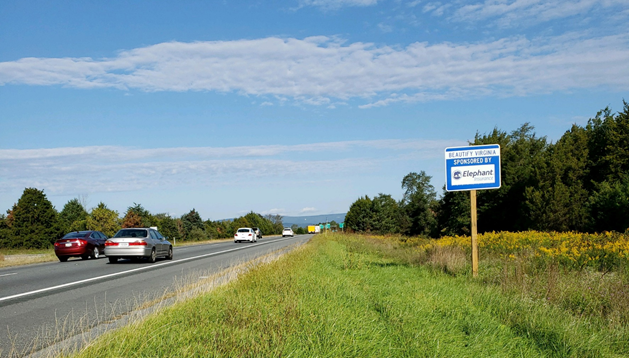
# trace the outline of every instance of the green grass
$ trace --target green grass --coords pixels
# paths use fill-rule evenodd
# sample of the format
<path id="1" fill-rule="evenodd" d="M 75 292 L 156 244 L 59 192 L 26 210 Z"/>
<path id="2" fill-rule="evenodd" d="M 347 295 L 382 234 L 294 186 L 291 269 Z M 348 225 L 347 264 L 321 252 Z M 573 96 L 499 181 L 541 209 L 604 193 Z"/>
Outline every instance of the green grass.
<path id="1" fill-rule="evenodd" d="M 302 357 L 572 357 L 627 356 L 629 352 L 626 328 L 612 330 L 597 325 L 595 321 L 577 317 L 557 307 L 502 293 L 500 287 L 485 284 L 466 275 L 447 274 L 428 266 L 417 266 L 358 237 L 337 235 L 317 235 L 311 243 L 273 263 L 258 267 L 227 286 L 169 308 L 142 321 L 105 335 L 79 354 L 80 357 L 207 357 L 274 357 L 279 356 Z"/>

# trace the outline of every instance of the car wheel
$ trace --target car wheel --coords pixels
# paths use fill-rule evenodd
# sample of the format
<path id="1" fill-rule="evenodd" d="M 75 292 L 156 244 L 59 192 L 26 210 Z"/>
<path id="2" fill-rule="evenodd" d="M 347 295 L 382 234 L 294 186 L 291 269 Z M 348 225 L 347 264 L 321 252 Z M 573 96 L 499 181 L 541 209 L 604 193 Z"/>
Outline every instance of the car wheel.
<path id="1" fill-rule="evenodd" d="M 166 258 L 168 260 L 172 260 L 173 258 L 173 248 L 171 247 L 170 246 L 168 254 Z"/>
<path id="2" fill-rule="evenodd" d="M 148 262 L 151 263 L 155 263 L 156 261 L 156 251 L 153 247 L 153 251 L 152 249 L 151 254 L 148 258 Z"/>
<path id="3" fill-rule="evenodd" d="M 118 259 L 117 257 L 112 257 L 108 256 L 108 258 L 109 262 L 113 264 L 113 263 L 117 263 Z"/>
<path id="4" fill-rule="evenodd" d="M 84 254 L 86 255 L 81 255 L 81 259 L 86 260 L 91 256 L 88 254 Z"/>
<path id="5" fill-rule="evenodd" d="M 91 254 L 92 259 L 99 259 L 100 255 L 100 252 L 98 248 L 96 246 L 93 250 L 92 255 Z"/>
<path id="6" fill-rule="evenodd" d="M 68 257 L 66 256 L 59 256 L 58 258 L 60 262 L 66 262 L 68 261 Z"/>

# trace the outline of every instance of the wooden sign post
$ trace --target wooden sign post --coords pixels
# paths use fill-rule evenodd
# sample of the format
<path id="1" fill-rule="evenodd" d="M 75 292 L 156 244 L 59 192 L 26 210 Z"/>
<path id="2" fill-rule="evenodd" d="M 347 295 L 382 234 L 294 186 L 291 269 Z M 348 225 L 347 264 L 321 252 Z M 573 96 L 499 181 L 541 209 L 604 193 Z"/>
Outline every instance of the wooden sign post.
<path id="1" fill-rule="evenodd" d="M 477 277 L 479 268 L 479 255 L 477 233 L 477 195 L 476 190 L 497 189 L 501 187 L 500 148 L 499 144 L 490 144 L 486 145 L 481 145 L 462 147 L 451 147 L 445 149 L 446 179 L 446 191 L 470 191 L 471 213 L 471 225 L 472 271 L 473 277 Z"/>
<path id="2" fill-rule="evenodd" d="M 471 259 L 472 263 L 472 269 L 473 277 L 478 277 L 478 265 L 479 257 L 477 235 L 477 229 L 476 190 L 470 190 L 471 212 L 471 239 L 472 255 Z"/>

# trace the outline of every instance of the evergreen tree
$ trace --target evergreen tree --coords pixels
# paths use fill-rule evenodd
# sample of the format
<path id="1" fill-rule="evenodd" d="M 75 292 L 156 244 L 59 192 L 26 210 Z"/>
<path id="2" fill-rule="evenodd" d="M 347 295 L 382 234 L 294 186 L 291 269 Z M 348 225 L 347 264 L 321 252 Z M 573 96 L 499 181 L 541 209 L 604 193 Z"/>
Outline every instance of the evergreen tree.
<path id="1" fill-rule="evenodd" d="M 29 248 L 46 248 L 51 246 L 55 241 L 63 236 L 63 226 L 58 217 L 58 214 L 51 203 L 46 197 L 43 191 L 33 188 L 26 188 L 23 193 L 16 206 L 13 213 L 14 219 L 12 226 L 12 239 L 9 245 L 10 247 Z"/>
<path id="2" fill-rule="evenodd" d="M 60 213 L 59 216 L 64 226 L 66 232 L 78 230 L 85 229 L 86 221 L 88 214 L 87 212 L 78 199 L 76 198 L 69 201 L 65 204 L 63 209 Z"/>
<path id="3" fill-rule="evenodd" d="M 444 192 L 439 202 L 437 213 L 438 231 L 440 236 L 470 235 L 471 231 L 471 212 L 470 195 L 468 191 L 446 192 L 444 186 Z"/>
<path id="4" fill-rule="evenodd" d="M 606 181 L 597 185 L 589 203 L 589 207 L 592 217 L 591 230 L 599 232 L 606 231 L 611 231 L 626 232 L 629 228 L 629 174 L 624 176 L 619 180 L 611 183 Z"/>
<path id="5" fill-rule="evenodd" d="M 351 205 L 349 210 L 345 217 L 345 221 L 347 228 L 356 232 L 370 232 L 374 228 L 373 224 L 372 201 L 367 195 L 358 199 Z"/>
<path id="6" fill-rule="evenodd" d="M 529 229 L 532 225 L 529 208 L 525 199 L 526 188 L 537 186 L 537 178 L 535 170 L 542 164 L 547 146 L 547 142 L 545 137 L 538 138 L 534 132 L 534 127 L 527 122 L 510 134 L 496 129 L 485 135 L 476 134 L 474 142 L 475 145 L 490 144 L 499 144 L 501 148 L 501 188 L 494 190 L 480 190 L 477 195 L 478 225 L 478 232 L 493 231 L 520 231 Z"/>
<path id="7" fill-rule="evenodd" d="M 184 235 L 184 239 L 187 240 L 191 239 L 190 235 L 193 229 L 197 229 L 204 230 L 204 224 L 202 219 L 197 211 L 193 208 L 190 212 L 186 214 L 181 217 L 181 221 L 183 226 Z M 199 238 L 200 236 L 197 230 L 195 233 L 195 238 Z"/>
<path id="8" fill-rule="evenodd" d="M 397 201 L 390 196 L 381 193 L 372 200 L 373 230 L 382 234 L 390 234 L 399 232 L 399 207 Z"/>
<path id="9" fill-rule="evenodd" d="M 431 177 L 427 175 L 423 170 L 419 173 L 411 172 L 404 177 L 402 181 L 402 187 L 405 191 L 402 201 L 403 208 L 409 219 L 410 225 L 406 233 L 409 235 L 434 235 L 437 227 L 436 212 L 437 206 L 435 189 L 430 183 Z"/>
<path id="10" fill-rule="evenodd" d="M 539 230 L 553 230 L 558 231 L 585 230 L 588 222 L 587 204 L 589 194 L 584 185 L 588 172 L 588 140 L 586 131 L 581 127 L 573 125 L 570 131 L 566 132 L 558 142 L 550 146 L 536 168 L 535 172 L 537 185 L 527 187 L 525 191 L 526 202 L 531 220 L 531 228 Z"/>
<path id="11" fill-rule="evenodd" d="M 624 107 L 623 111 L 614 116 L 608 107 L 598 112 L 595 118 L 590 119 L 586 128 L 588 135 L 589 162 L 590 166 L 588 182 L 592 190 L 594 183 L 601 183 L 607 181 L 611 183 L 621 180 L 622 176 L 629 172 L 629 104 L 623 100 Z"/>
<path id="12" fill-rule="evenodd" d="M 7 223 L 6 218 L 3 214 L 0 214 L 0 248 L 7 248 L 10 243 L 11 239 L 10 236 L 11 232 L 10 228 Z"/>
<path id="13" fill-rule="evenodd" d="M 177 226 L 177 219 L 170 217 L 170 215 L 163 213 L 159 214 L 156 214 L 153 218 L 157 227 L 158 227 L 159 232 L 170 240 L 183 239 L 180 237 L 178 237 Z"/>

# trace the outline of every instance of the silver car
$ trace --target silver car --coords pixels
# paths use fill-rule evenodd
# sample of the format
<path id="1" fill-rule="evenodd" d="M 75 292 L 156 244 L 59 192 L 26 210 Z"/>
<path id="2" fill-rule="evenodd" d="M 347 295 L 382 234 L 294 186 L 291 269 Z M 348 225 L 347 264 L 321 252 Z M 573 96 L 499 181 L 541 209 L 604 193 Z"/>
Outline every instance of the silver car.
<path id="1" fill-rule="evenodd" d="M 164 257 L 169 260 L 173 260 L 173 251 L 172 244 L 161 234 L 156 230 L 152 228 L 126 228 L 118 231 L 114 236 L 105 242 L 105 254 L 108 258 L 110 263 L 116 263 L 119 258 L 146 258 L 149 262 L 154 263 L 158 257 Z"/>

